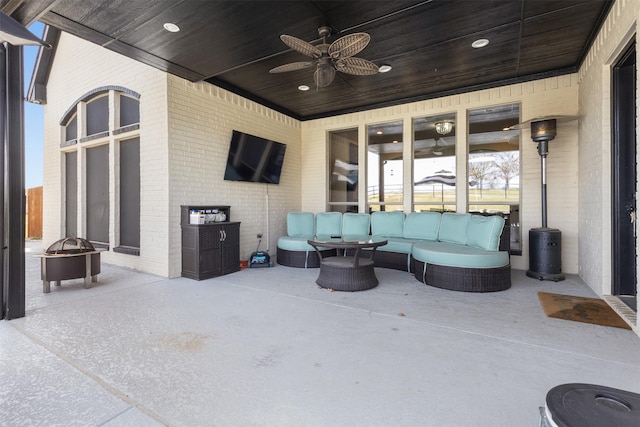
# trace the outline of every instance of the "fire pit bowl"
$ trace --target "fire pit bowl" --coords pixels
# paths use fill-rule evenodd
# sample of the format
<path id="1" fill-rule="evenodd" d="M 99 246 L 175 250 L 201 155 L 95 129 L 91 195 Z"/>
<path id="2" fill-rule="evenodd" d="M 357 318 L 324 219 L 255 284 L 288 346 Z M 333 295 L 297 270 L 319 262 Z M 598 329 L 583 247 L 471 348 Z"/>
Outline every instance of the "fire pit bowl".
<path id="1" fill-rule="evenodd" d="M 38 255 L 41 259 L 41 278 L 43 282 L 43 293 L 50 293 L 50 281 L 56 282 L 56 286 L 60 286 L 62 280 L 67 280 L 80 278 L 84 278 L 84 287 L 89 288 L 91 282 L 97 282 L 97 276 L 100 272 L 100 251 L 96 250 L 90 241 L 82 238 L 70 237 L 56 241 L 42 254 Z"/>

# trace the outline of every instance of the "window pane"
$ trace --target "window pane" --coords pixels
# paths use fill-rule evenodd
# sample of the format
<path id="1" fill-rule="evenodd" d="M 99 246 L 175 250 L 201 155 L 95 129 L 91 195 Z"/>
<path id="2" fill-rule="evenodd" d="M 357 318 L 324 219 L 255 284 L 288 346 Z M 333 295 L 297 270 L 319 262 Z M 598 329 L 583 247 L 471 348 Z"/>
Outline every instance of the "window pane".
<path id="1" fill-rule="evenodd" d="M 102 145 L 97 147 L 86 149 L 86 211 L 87 239 L 93 242 L 109 243 L 109 145 Z"/>
<path id="2" fill-rule="evenodd" d="M 120 143 L 120 241 L 120 245 L 137 248 L 140 248 L 140 138 L 134 138 Z"/>
<path id="3" fill-rule="evenodd" d="M 87 103 L 86 110 L 86 135 L 88 136 L 108 131 L 109 111 L 108 100 L 108 96 L 102 96 L 92 100 Z"/>
<path id="4" fill-rule="evenodd" d="M 358 195 L 357 191 L 358 181 L 358 130 L 358 128 L 339 131 L 333 131 L 329 133 L 329 169 L 330 189 L 329 202 L 331 211 L 349 212 L 357 212 L 358 208 Z"/>
<path id="5" fill-rule="evenodd" d="M 71 141 L 77 139 L 77 115 L 74 115 L 72 119 L 68 122 L 65 128 L 65 141 Z"/>
<path id="6" fill-rule="evenodd" d="M 414 211 L 456 211 L 455 175 L 456 171 L 455 142 L 456 138 L 455 114 L 443 115 L 413 119 L 414 157 L 414 184 L 413 207 Z"/>
<path id="7" fill-rule="evenodd" d="M 120 127 L 124 127 L 133 124 L 139 123 L 139 102 L 138 100 L 121 94 L 119 98 L 120 100 Z"/>
<path id="8" fill-rule="evenodd" d="M 500 213 L 507 218 L 511 226 L 511 249 L 515 251 L 521 250 L 518 212 L 520 200 L 519 184 L 520 168 L 520 133 L 518 129 L 512 130 L 508 128 L 518 123 L 520 119 L 519 103 L 473 110 L 469 110 L 469 157 L 468 161 L 469 185 L 469 212 Z"/>
<path id="9" fill-rule="evenodd" d="M 77 151 L 65 153 L 65 237 L 77 237 L 77 184 Z"/>
<path id="10" fill-rule="evenodd" d="M 403 198 L 403 121 L 367 126 L 367 180 L 367 192 L 369 209 L 373 211 L 386 210 L 402 210 Z M 386 205 L 398 205 L 396 206 L 384 206 Z"/>

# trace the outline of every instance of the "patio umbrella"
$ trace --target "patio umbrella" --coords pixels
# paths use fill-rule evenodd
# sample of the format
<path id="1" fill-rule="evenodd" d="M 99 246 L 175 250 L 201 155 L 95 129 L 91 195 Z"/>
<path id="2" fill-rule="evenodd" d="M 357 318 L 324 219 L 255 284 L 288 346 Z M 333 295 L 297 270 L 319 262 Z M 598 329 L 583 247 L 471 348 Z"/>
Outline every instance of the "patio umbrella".
<path id="1" fill-rule="evenodd" d="M 415 185 L 428 184 L 436 184 L 438 183 L 451 186 L 455 186 L 456 182 L 456 177 L 448 172 L 450 171 L 437 171 L 434 175 L 425 177 L 415 182 Z M 475 186 L 477 182 L 472 180 L 468 182 L 470 186 Z"/>
<path id="2" fill-rule="evenodd" d="M 416 185 L 431 184 L 435 184 L 439 183 L 444 185 L 455 186 L 455 182 L 456 178 L 455 175 L 436 174 L 429 176 L 425 177 L 414 183 Z"/>
<path id="3" fill-rule="evenodd" d="M 14 46 L 25 45 L 40 45 L 49 48 L 52 47 L 46 43 L 32 33 L 20 23 L 4 13 L 0 11 L 0 42 L 6 42 Z"/>
<path id="4" fill-rule="evenodd" d="M 449 173 L 451 172 L 444 170 L 437 172 L 433 175 L 425 177 L 415 182 L 414 186 L 415 185 L 437 184 L 441 184 L 441 200 L 443 204 L 443 211 L 444 209 L 444 194 L 443 189 L 444 185 L 455 187 L 456 181 L 456 176 Z M 471 180 L 469 183 L 470 186 L 475 186 L 476 182 Z"/>

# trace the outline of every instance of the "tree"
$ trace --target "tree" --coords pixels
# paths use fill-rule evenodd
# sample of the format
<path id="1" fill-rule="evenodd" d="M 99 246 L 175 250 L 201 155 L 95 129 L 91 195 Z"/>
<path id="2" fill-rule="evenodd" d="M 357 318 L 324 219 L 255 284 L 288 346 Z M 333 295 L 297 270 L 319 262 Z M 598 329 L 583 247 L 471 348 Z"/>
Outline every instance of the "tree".
<path id="1" fill-rule="evenodd" d="M 519 151 L 510 151 L 508 152 L 500 152 L 495 155 L 494 165 L 496 170 L 495 173 L 498 178 L 502 179 L 505 183 L 504 192 L 505 190 L 505 198 L 507 198 L 507 191 L 509 187 L 511 179 L 518 176 L 520 163 L 519 158 Z"/>
<path id="2" fill-rule="evenodd" d="M 483 160 L 487 157 L 481 157 L 474 161 L 472 156 L 469 161 L 469 175 L 471 180 L 476 182 L 476 188 L 480 190 L 480 196 L 482 199 L 482 194 L 483 182 L 485 178 L 489 175 L 494 165 L 494 161 L 490 160 Z"/>

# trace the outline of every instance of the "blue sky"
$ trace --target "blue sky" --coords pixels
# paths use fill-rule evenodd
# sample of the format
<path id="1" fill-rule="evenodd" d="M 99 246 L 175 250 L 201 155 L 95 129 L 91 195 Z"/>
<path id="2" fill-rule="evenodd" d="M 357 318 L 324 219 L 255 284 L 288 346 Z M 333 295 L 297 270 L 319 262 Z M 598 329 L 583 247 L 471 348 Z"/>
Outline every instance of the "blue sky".
<path id="1" fill-rule="evenodd" d="M 43 106 L 25 102 L 25 188 L 31 188 L 43 185 L 43 143 L 44 139 L 43 128 Z M 24 72 L 25 96 L 26 96 L 37 54 L 38 48 L 34 46 L 24 46 Z M 29 27 L 30 31 L 39 37 L 42 36 L 44 25 L 38 22 Z"/>

